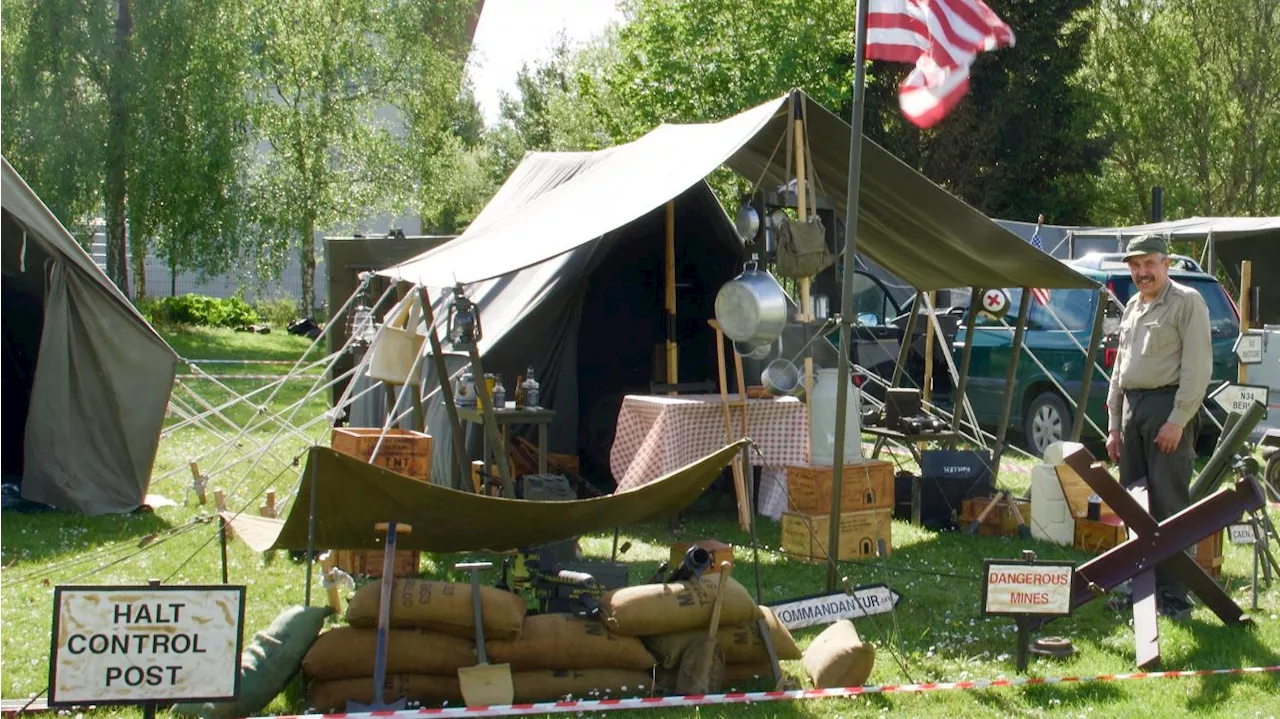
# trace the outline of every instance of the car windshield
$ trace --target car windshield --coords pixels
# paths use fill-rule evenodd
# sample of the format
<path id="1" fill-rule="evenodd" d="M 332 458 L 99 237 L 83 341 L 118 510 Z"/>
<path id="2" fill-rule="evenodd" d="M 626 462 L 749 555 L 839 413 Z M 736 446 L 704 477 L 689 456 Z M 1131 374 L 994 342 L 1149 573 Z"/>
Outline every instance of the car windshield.
<path id="1" fill-rule="evenodd" d="M 1027 326 L 1028 330 L 1064 330 L 1075 332 L 1088 330 L 1093 323 L 1095 291 L 1086 289 L 1056 289 L 1052 290 L 1032 290 L 1033 302 L 1029 312 Z M 1003 321 L 1011 326 L 1015 323 L 1022 297 L 1021 289 L 1006 289 L 1011 303 Z M 978 316 L 977 326 L 1000 326 L 1002 322 L 984 313 Z"/>
<path id="2" fill-rule="evenodd" d="M 1235 308 L 1225 290 L 1216 280 L 1206 277 L 1179 277 L 1174 278 L 1178 283 L 1195 289 L 1204 299 L 1208 307 L 1212 336 L 1217 337 L 1236 337 L 1239 333 L 1239 323 Z M 1131 277 L 1125 276 L 1115 276 L 1111 283 L 1113 290 L 1120 302 L 1126 303 L 1135 290 Z"/>

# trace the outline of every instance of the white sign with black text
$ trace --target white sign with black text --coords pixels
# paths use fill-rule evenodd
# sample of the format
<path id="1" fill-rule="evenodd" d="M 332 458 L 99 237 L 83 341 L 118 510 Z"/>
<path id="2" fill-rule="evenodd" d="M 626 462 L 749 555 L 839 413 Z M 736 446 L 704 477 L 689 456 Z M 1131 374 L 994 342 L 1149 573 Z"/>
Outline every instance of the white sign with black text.
<path id="1" fill-rule="evenodd" d="M 1230 543 L 1235 544 L 1253 544 L 1257 541 L 1254 531 L 1254 527 L 1250 524 L 1234 524 L 1229 526 L 1228 530 Z"/>
<path id="2" fill-rule="evenodd" d="M 769 605 L 781 623 L 791 630 L 822 624 L 830 624 L 843 619 L 853 619 L 891 611 L 901 599 L 900 595 L 885 584 L 854 587 L 852 594 L 841 592 L 801 598 Z"/>
<path id="3" fill-rule="evenodd" d="M 1245 413 L 1255 401 L 1260 403 L 1265 407 L 1268 402 L 1269 388 L 1264 386 L 1225 383 L 1209 395 L 1224 411 L 1232 412 Z"/>
<path id="4" fill-rule="evenodd" d="M 174 586 L 60 586 L 55 588 L 49 692 L 49 705 L 128 704 L 157 701 L 222 701 L 234 699 L 238 694 L 245 588 L 241 586 Z"/>
<path id="5" fill-rule="evenodd" d="M 1064 615 L 1070 613 L 1074 564 L 1058 562 L 1003 562 L 988 559 L 985 565 L 983 607 L 985 613 L 991 615 Z"/>
<path id="6" fill-rule="evenodd" d="M 1240 334 L 1235 343 L 1233 349 L 1240 363 L 1249 365 L 1262 363 L 1264 348 L 1264 337 L 1260 334 Z"/>

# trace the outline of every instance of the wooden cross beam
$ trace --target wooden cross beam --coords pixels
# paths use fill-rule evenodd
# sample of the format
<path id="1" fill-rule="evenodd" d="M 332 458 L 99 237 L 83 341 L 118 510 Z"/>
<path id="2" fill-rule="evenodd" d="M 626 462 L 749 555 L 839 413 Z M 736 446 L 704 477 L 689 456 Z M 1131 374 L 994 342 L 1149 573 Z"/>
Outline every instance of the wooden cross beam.
<path id="1" fill-rule="evenodd" d="M 1148 511 L 1146 482 L 1139 482 L 1127 491 L 1082 446 L 1064 459 L 1125 523 L 1129 530 L 1129 539 L 1080 566 L 1076 571 L 1072 594 L 1072 609 L 1076 608 L 1129 580 L 1133 580 L 1133 605 L 1136 647 L 1139 665 L 1146 670 L 1159 663 L 1154 568 L 1159 564 L 1177 578 L 1226 624 L 1243 624 L 1251 621 L 1229 596 L 1185 551 L 1207 537 L 1239 519 L 1242 514 L 1263 507 L 1264 499 L 1252 478 L 1241 478 L 1232 486 L 1207 497 L 1163 521 L 1156 521 Z M 1032 621 L 1033 628 L 1047 622 L 1049 618 L 1038 618 Z"/>

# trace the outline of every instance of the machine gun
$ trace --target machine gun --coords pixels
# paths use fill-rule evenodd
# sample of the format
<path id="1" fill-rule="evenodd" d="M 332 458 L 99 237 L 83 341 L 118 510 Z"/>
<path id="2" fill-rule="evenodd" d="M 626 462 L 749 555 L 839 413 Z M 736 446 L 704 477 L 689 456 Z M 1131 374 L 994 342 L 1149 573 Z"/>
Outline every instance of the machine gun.
<path id="1" fill-rule="evenodd" d="M 600 612 L 599 597 L 609 590 L 627 586 L 628 565 L 618 563 L 582 561 L 577 557 L 576 540 L 566 540 L 545 545 L 522 548 L 503 561 L 503 574 L 499 586 L 526 597 L 531 613 L 570 613 L 583 618 L 597 618 Z"/>

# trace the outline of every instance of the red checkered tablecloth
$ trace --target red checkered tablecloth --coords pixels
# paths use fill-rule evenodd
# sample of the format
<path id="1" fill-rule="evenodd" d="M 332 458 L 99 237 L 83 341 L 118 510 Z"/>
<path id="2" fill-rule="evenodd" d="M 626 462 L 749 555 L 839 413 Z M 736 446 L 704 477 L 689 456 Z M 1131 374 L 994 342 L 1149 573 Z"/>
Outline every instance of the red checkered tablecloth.
<path id="1" fill-rule="evenodd" d="M 620 492 L 637 487 L 684 466 L 726 445 L 723 412 L 720 395 L 690 395 L 668 396 L 630 395 L 625 397 L 618 418 L 614 443 L 611 450 L 610 464 Z M 808 448 L 807 413 L 805 403 L 791 397 L 771 399 L 749 399 L 746 406 L 748 435 L 764 455 L 764 460 L 754 451 L 749 453 L 753 464 L 779 466 L 806 463 Z M 739 430 L 742 407 L 731 406 L 731 426 L 736 439 Z"/>

